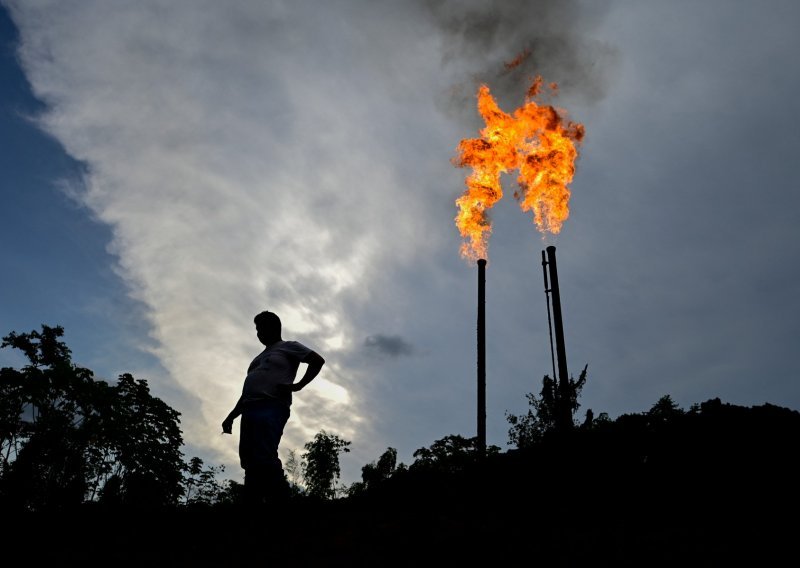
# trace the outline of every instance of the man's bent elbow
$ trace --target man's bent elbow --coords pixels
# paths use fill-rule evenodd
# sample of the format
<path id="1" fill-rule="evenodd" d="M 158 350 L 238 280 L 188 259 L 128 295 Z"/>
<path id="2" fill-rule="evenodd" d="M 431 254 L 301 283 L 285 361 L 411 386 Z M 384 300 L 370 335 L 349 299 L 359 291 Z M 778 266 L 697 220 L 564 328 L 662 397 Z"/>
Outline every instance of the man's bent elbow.
<path id="1" fill-rule="evenodd" d="M 322 367 L 325 363 L 325 359 L 315 351 L 313 351 L 305 358 L 304 362 L 311 366 Z"/>

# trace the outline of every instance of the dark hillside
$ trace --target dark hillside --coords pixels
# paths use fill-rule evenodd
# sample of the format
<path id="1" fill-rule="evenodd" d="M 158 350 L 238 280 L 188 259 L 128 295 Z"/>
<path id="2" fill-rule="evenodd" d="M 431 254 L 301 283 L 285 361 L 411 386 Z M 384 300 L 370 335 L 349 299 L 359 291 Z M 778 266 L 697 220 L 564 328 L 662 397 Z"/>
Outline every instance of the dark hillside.
<path id="1" fill-rule="evenodd" d="M 670 416 L 626 415 L 590 430 L 577 430 L 567 437 L 549 438 L 532 448 L 497 454 L 469 467 L 447 472 L 447 467 L 401 471 L 361 497 L 327 502 L 297 501 L 285 509 L 246 513 L 234 506 L 199 509 L 151 510 L 92 508 L 19 517 L 7 533 L 16 549 L 32 560 L 133 565 L 214 565 L 256 558 L 262 565 L 323 566 L 412 566 L 470 564 L 489 557 L 494 565 L 520 561 L 535 566 L 724 566 L 734 562 L 771 567 L 779 557 L 794 552 L 800 501 L 798 458 L 800 412 L 771 405 L 739 407 L 712 400 L 691 411 Z"/>

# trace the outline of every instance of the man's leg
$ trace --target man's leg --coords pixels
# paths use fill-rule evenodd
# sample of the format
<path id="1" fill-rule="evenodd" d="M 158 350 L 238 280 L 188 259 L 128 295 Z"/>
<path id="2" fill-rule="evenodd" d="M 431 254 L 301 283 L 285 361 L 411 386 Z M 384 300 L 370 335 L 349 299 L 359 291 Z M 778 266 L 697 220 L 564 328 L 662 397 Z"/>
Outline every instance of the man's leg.
<path id="1" fill-rule="evenodd" d="M 278 502 L 288 499 L 289 489 L 279 455 L 279 444 L 290 413 L 289 407 L 279 402 L 270 404 L 264 433 L 265 453 L 267 458 L 265 476 L 265 493 L 267 501 Z"/>
<path id="2" fill-rule="evenodd" d="M 242 415 L 240 445 L 240 455 L 242 466 L 245 470 L 245 490 L 249 497 L 260 503 L 266 499 L 272 501 L 288 498 L 289 488 L 285 478 L 278 450 L 283 431 L 289 417 L 289 407 L 277 401 L 266 401 L 246 410 Z M 248 476 L 250 480 L 248 489 Z"/>
<path id="3" fill-rule="evenodd" d="M 264 469 L 254 466 L 245 469 L 244 484 L 244 496 L 246 505 L 257 507 L 264 505 L 266 502 L 268 486 L 268 477 Z"/>

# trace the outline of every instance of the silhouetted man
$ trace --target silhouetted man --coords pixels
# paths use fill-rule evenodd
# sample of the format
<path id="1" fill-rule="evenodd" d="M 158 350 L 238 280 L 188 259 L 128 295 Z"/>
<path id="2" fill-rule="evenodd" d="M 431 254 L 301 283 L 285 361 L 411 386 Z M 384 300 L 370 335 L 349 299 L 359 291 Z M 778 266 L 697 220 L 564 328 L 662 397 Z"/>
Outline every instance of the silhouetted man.
<path id="1" fill-rule="evenodd" d="M 266 502 L 286 499 L 290 493 L 278 452 L 279 443 L 290 414 L 293 393 L 302 389 L 318 375 L 325 361 L 318 353 L 296 341 L 284 341 L 281 337 L 281 320 L 274 312 L 264 311 L 254 317 L 258 340 L 266 347 L 249 365 L 241 396 L 234 408 L 222 423 L 223 433 L 232 433 L 233 420 L 241 415 L 239 450 L 240 462 L 245 472 L 245 495 L 249 504 L 258 505 Z M 307 363 L 307 369 L 299 382 L 294 382 L 300 363 Z"/>

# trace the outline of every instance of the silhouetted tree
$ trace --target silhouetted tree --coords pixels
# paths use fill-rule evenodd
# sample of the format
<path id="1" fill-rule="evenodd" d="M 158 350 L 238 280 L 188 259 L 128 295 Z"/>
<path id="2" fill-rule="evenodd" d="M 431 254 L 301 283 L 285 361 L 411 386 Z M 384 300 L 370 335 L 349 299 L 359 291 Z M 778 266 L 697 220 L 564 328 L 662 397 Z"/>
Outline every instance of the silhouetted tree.
<path id="1" fill-rule="evenodd" d="M 217 503 L 224 488 L 216 476 L 224 471 L 224 465 L 205 467 L 202 459 L 198 457 L 192 457 L 184 468 L 183 489 L 183 503 L 189 505 L 209 505 Z"/>
<path id="2" fill-rule="evenodd" d="M 476 463 L 479 458 L 478 437 L 466 438 L 460 435 L 449 435 L 435 441 L 429 448 L 420 448 L 413 453 L 415 460 L 408 469 L 412 471 L 419 470 L 435 470 L 446 473 L 460 472 L 470 465 Z M 498 453 L 500 449 L 497 445 L 489 445 L 486 449 L 486 455 L 490 456 Z"/>
<path id="3" fill-rule="evenodd" d="M 325 499 L 332 499 L 336 497 L 336 482 L 340 477 L 339 453 L 349 452 L 348 447 L 351 443 L 334 434 L 328 434 L 324 429 L 315 435 L 314 439 L 304 445 L 306 451 L 302 456 L 302 467 L 304 480 L 310 497 Z"/>
<path id="4" fill-rule="evenodd" d="M 0 495 L 6 503 L 28 509 L 79 504 L 87 500 L 100 500 L 106 503 L 149 505 L 175 504 L 184 490 L 182 473 L 193 465 L 184 463 L 180 449 L 183 442 L 179 422 L 179 413 L 151 394 L 146 381 L 134 379 L 130 374 L 122 374 L 115 385 L 93 379 L 92 371 L 74 364 L 68 347 L 60 340 L 64 332 L 63 328 L 43 325 L 41 331 L 20 334 L 13 332 L 3 338 L 2 346 L 20 350 L 29 362 L 22 369 L 4 368 L 0 371 L 0 447 L 2 454 L 0 465 Z"/>
<path id="5" fill-rule="evenodd" d="M 397 449 L 389 447 L 377 460 L 363 466 L 361 475 L 362 479 L 361 482 L 355 482 L 347 488 L 347 492 L 348 496 L 355 496 L 360 495 L 387 480 L 394 474 L 397 469 Z M 401 468 L 405 468 L 404 464 L 400 464 Z"/>
<path id="6" fill-rule="evenodd" d="M 107 446 L 113 461 L 112 472 L 121 478 L 123 489 L 123 502 L 128 504 L 165 505 L 175 503 L 182 492 L 181 484 L 184 465 L 180 449 L 183 442 L 179 424 L 179 413 L 157 398 L 151 395 L 146 381 L 134 379 L 131 374 L 122 374 L 112 390 L 111 404 L 107 407 L 108 417 L 103 423 Z"/>
<path id="7" fill-rule="evenodd" d="M 26 395 L 23 375 L 12 368 L 3 368 L 0 372 L 0 480 L 8 470 L 10 465 L 14 461 L 22 446 L 31 433 L 28 428 L 29 422 L 22 419 L 26 404 Z"/>
<path id="8" fill-rule="evenodd" d="M 362 467 L 362 480 L 367 487 L 381 482 L 389 478 L 396 469 L 397 459 L 397 449 L 390 447 L 378 458 L 377 462 L 373 462 Z"/>
<path id="9" fill-rule="evenodd" d="M 218 505 L 241 505 L 244 501 L 244 485 L 233 480 L 226 480 L 223 484 L 222 488 L 217 497 L 215 504 Z"/>
<path id="10" fill-rule="evenodd" d="M 63 334 L 63 328 L 42 326 L 42 330 L 19 334 L 13 332 L 3 338 L 2 347 L 11 347 L 22 351 L 29 362 L 23 369 L 4 368 L 0 373 L 1 392 L 9 398 L 2 405 L 2 425 L 3 462 L 0 492 L 7 503 L 21 507 L 35 509 L 45 506 L 64 506 L 82 502 L 87 486 L 87 476 L 92 470 L 85 451 L 92 441 L 87 419 L 93 411 L 92 372 L 72 364 L 69 349 L 59 339 Z"/>
<path id="11" fill-rule="evenodd" d="M 651 424 L 669 422 L 684 415 L 685 411 L 680 408 L 678 404 L 674 402 L 670 395 L 664 395 L 654 404 L 648 412 L 647 415 L 650 420 Z"/>
<path id="12" fill-rule="evenodd" d="M 301 480 L 303 475 L 302 464 L 302 460 L 298 458 L 295 450 L 289 450 L 287 458 L 284 465 L 285 475 L 292 495 L 297 496 L 303 495 L 305 491 L 301 484 Z"/>
<path id="13" fill-rule="evenodd" d="M 509 430 L 509 445 L 514 445 L 519 448 L 529 447 L 542 440 L 546 434 L 556 431 L 559 425 L 559 416 L 562 408 L 566 408 L 570 417 L 571 427 L 577 426 L 574 416 L 580 405 L 578 401 L 583 387 L 586 381 L 588 365 L 586 365 L 577 379 L 571 378 L 564 384 L 560 384 L 546 374 L 543 378 L 542 388 L 538 397 L 531 393 L 525 394 L 530 407 L 525 415 L 519 416 L 506 412 L 506 418 L 511 426 Z M 594 419 L 590 409 L 582 427 L 589 427 Z"/>
<path id="14" fill-rule="evenodd" d="M 581 429 L 588 430 L 596 429 L 607 425 L 613 422 L 607 412 L 601 412 L 596 418 L 591 408 L 586 410 L 584 421 L 581 425 Z"/>

